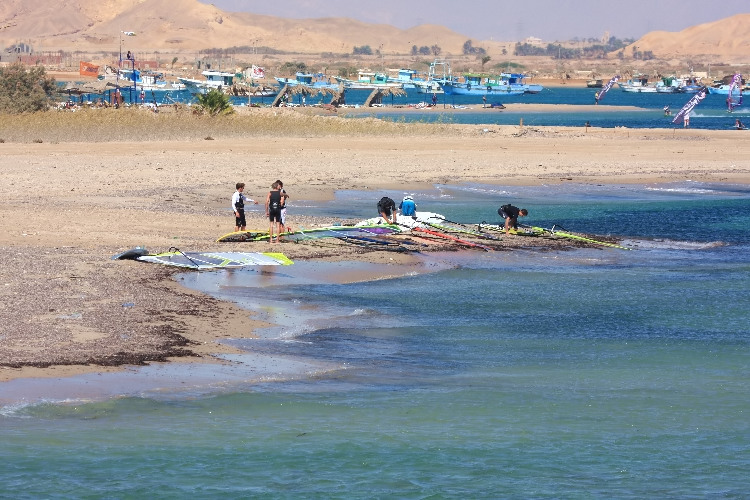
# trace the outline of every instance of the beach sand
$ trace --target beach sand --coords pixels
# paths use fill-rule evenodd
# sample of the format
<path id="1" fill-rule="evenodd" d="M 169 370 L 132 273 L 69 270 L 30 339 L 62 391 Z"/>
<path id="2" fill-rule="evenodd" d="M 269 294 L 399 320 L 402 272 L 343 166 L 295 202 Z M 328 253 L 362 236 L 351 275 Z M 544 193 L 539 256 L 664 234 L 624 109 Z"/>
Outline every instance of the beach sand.
<path id="1" fill-rule="evenodd" d="M 307 136 L 303 134 L 276 137 L 252 135 L 201 140 L 98 143 L 74 142 L 0 143 L 0 221 L 0 256 L 2 260 L 0 346 L 0 382 L 23 377 L 63 377 L 79 373 L 112 371 L 125 366 L 176 360 L 219 363 L 212 353 L 232 354 L 232 349 L 215 341 L 226 337 L 249 336 L 261 323 L 253 319 L 253 313 L 179 286 L 172 269 L 133 261 L 110 260 L 113 255 L 139 245 L 162 252 L 173 246 L 187 251 L 217 249 L 216 238 L 234 229 L 229 203 L 236 181 L 246 182 L 246 194 L 263 202 L 271 182 L 279 178 L 296 200 L 331 200 L 335 191 L 353 189 L 373 192 L 362 204 L 376 205 L 379 189 L 428 189 L 435 183 L 479 183 L 505 185 L 537 185 L 567 183 L 653 183 L 673 181 L 750 182 L 750 140 L 739 140 L 735 131 L 653 130 L 456 125 L 443 125 L 414 137 L 401 134 Z M 419 258 L 409 254 L 366 252 L 345 244 L 323 247 L 286 243 L 272 247 L 293 259 L 357 260 L 419 266 Z M 340 221 L 294 213 L 289 224 L 308 227 Z M 259 212 L 249 212 L 248 229 L 267 229 L 268 223 Z M 268 243 L 246 243 L 220 250 L 268 251 Z M 509 250 L 527 242 L 522 237 L 506 236 L 501 243 Z"/>

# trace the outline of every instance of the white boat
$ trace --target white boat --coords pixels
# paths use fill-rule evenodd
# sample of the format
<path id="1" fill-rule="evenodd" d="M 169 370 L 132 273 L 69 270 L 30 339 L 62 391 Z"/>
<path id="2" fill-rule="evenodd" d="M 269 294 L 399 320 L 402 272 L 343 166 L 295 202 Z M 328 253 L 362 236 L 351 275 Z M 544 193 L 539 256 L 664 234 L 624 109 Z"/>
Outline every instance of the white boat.
<path id="1" fill-rule="evenodd" d="M 192 93 L 206 93 L 210 90 L 215 89 L 221 89 L 225 87 L 229 87 L 233 86 L 235 74 L 226 72 L 206 70 L 201 73 L 206 78 L 203 80 L 179 77 L 179 81 L 186 87 L 184 88 Z"/>
<path id="2" fill-rule="evenodd" d="M 133 87 L 140 91 L 156 91 L 167 90 L 167 83 L 162 73 L 151 71 L 144 71 L 136 69 L 124 68 L 117 69 L 116 80 L 121 87 Z"/>
<path id="3" fill-rule="evenodd" d="M 638 77 L 636 78 L 630 79 L 625 82 L 618 82 L 619 87 L 626 92 L 649 93 L 656 93 L 657 91 L 656 86 L 648 84 L 648 77 Z"/>
<path id="4" fill-rule="evenodd" d="M 323 74 L 316 75 L 308 73 L 297 72 L 294 78 L 274 77 L 282 87 L 286 85 L 291 87 L 301 85 L 307 86 L 313 88 L 320 88 L 339 89 L 340 83 L 332 81 L 330 78 L 326 80 Z"/>
<path id="5" fill-rule="evenodd" d="M 445 93 L 441 85 L 443 83 L 452 81 L 452 77 L 450 64 L 446 60 L 436 59 L 430 65 L 427 81 L 415 81 L 414 84 L 418 93 L 430 94 Z"/>
<path id="6" fill-rule="evenodd" d="M 388 88 L 402 88 L 403 83 L 390 81 L 387 75 L 382 73 L 360 71 L 358 74 L 358 78 L 356 81 L 340 77 L 335 77 L 338 82 L 344 85 L 345 89 L 365 89 L 370 90 Z"/>

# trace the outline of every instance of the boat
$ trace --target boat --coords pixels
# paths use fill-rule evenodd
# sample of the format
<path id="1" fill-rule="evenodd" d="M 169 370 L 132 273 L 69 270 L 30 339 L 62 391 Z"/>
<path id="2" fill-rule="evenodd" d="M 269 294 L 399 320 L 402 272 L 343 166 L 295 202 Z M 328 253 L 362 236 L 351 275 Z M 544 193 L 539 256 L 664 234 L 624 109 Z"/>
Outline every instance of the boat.
<path id="1" fill-rule="evenodd" d="M 402 88 L 403 83 L 390 81 L 387 75 L 382 73 L 359 71 L 357 81 L 340 77 L 335 77 L 340 84 L 343 84 L 346 89 L 365 89 L 370 90 L 388 88 Z"/>
<path id="2" fill-rule="evenodd" d="M 673 77 L 663 77 L 660 81 L 655 84 L 656 91 L 659 93 L 682 93 L 682 79 L 678 78 L 671 76 Z"/>
<path id="3" fill-rule="evenodd" d="M 201 73 L 206 78 L 203 80 L 179 77 L 179 81 L 185 85 L 185 89 L 194 94 L 199 93 L 204 94 L 213 89 L 221 89 L 225 87 L 229 87 L 233 86 L 235 74 L 226 72 L 208 70 Z"/>
<path id="4" fill-rule="evenodd" d="M 626 92 L 653 93 L 657 92 L 656 86 L 648 84 L 648 77 L 641 76 L 634 78 L 630 79 L 625 82 L 618 82 L 620 89 Z"/>
<path id="5" fill-rule="evenodd" d="M 587 88 L 602 88 L 603 86 L 603 80 L 601 79 L 592 79 L 587 81 Z"/>
<path id="6" fill-rule="evenodd" d="M 699 77 L 696 77 L 691 75 L 682 77 L 682 81 L 680 85 L 681 91 L 685 93 L 696 93 L 700 91 L 704 86 Z"/>
<path id="7" fill-rule="evenodd" d="M 465 73 L 463 82 L 459 82 L 454 80 L 440 83 L 446 95 L 482 95 L 480 96 L 494 95 L 511 96 L 524 94 L 525 90 L 520 86 L 511 87 L 508 83 L 499 76 L 493 76 L 477 73 Z"/>
<path id="8" fill-rule="evenodd" d="M 402 68 L 397 70 L 397 75 L 393 77 L 389 76 L 387 78 L 388 82 L 400 84 L 404 89 L 411 89 L 416 88 L 415 82 L 420 80 L 422 80 L 418 78 L 418 71 L 406 68 Z"/>
<path id="9" fill-rule="evenodd" d="M 165 79 L 163 73 L 148 70 L 144 71 L 138 69 L 128 68 L 112 68 L 115 80 L 119 86 L 124 88 L 131 87 L 140 91 L 153 91 L 172 90 L 168 88 L 168 83 Z"/>
<path id="10" fill-rule="evenodd" d="M 321 74 L 316 74 L 297 72 L 294 78 L 275 77 L 276 81 L 282 86 L 295 86 L 302 85 L 314 88 L 323 88 L 338 89 L 340 85 L 338 82 L 333 82 L 330 78 L 324 80 L 325 75 Z"/>
<path id="11" fill-rule="evenodd" d="M 431 94 L 444 93 L 441 83 L 452 81 L 452 77 L 450 64 L 446 61 L 442 59 L 435 59 L 430 65 L 427 79 L 422 81 L 416 80 L 413 82 L 418 93 Z"/>
<path id="12" fill-rule="evenodd" d="M 521 90 L 525 93 L 531 94 L 535 94 L 540 92 L 544 89 L 542 85 L 536 84 L 527 84 L 525 81 L 526 75 L 519 73 L 501 73 L 500 77 L 502 81 L 511 87 L 511 89 L 517 90 Z"/>

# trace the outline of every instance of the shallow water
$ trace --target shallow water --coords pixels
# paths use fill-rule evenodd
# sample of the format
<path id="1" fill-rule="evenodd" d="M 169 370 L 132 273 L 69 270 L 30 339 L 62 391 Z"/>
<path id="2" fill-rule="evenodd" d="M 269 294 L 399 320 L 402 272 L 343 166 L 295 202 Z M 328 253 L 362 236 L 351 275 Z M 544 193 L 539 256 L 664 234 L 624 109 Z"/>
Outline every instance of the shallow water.
<path id="1" fill-rule="evenodd" d="M 634 250 L 588 249 L 563 252 L 464 252 L 426 257 L 430 273 L 390 270 L 397 278 L 341 284 L 339 277 L 353 271 L 371 273 L 352 263 L 296 263 L 289 268 L 184 274 L 183 283 L 252 308 L 279 326 L 257 332 L 261 338 L 230 340 L 254 354 L 212 377 L 197 367 L 169 372 L 150 371 L 137 389 L 112 398 L 61 401 L 49 394 L 46 402 L 19 401 L 1 407 L 0 497 L 47 497 L 168 497 L 474 498 L 483 497 L 564 498 L 742 498 L 746 493 L 746 474 L 750 466 L 750 362 L 747 311 L 750 306 L 749 195 L 748 187 L 684 183 L 667 186 L 565 186 L 546 188 L 440 186 L 417 197 L 421 209 L 439 212 L 456 221 L 477 221 L 512 196 L 530 208 L 528 223 L 623 236 Z M 335 202 L 316 208 L 327 212 L 348 206 L 351 193 L 340 193 Z M 261 366 L 270 360 L 285 368 L 275 375 Z"/>

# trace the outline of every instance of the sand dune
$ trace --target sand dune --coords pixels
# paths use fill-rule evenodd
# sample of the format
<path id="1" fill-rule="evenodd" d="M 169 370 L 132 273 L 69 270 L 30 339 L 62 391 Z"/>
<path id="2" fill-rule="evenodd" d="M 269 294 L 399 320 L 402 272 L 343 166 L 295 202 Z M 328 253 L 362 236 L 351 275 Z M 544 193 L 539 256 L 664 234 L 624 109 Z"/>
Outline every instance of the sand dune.
<path id="1" fill-rule="evenodd" d="M 472 34 L 460 34 L 441 26 L 423 25 L 404 30 L 388 25 L 369 24 L 347 18 L 289 19 L 245 13 L 227 12 L 195 0 L 63 0 L 52 3 L 45 0 L 6 0 L 0 4 L 0 46 L 8 46 L 20 42 L 30 43 L 36 50 L 58 50 L 91 52 L 116 50 L 122 30 L 138 32 L 138 39 L 131 42 L 141 51 L 191 51 L 237 47 L 269 47 L 287 52 L 306 53 L 351 53 L 354 47 L 367 45 L 386 54 L 409 54 L 413 46 L 439 46 L 444 56 L 459 55 Z M 651 51 L 659 59 L 703 59 L 709 62 L 736 64 L 750 61 L 750 14 L 740 14 L 722 20 L 691 27 L 676 33 L 656 31 L 646 35 L 624 51 L 630 56 L 635 45 L 639 51 Z M 475 47 L 486 46 L 488 51 L 501 51 L 497 42 L 472 40 Z"/>
<path id="2" fill-rule="evenodd" d="M 728 18 L 691 27 L 676 33 L 672 32 L 656 31 L 649 33 L 624 50 L 627 54 L 631 54 L 634 46 L 640 51 L 652 51 L 657 58 L 681 58 L 693 57 L 711 60 L 716 63 L 734 64 L 750 62 L 750 14 L 739 14 Z"/>

